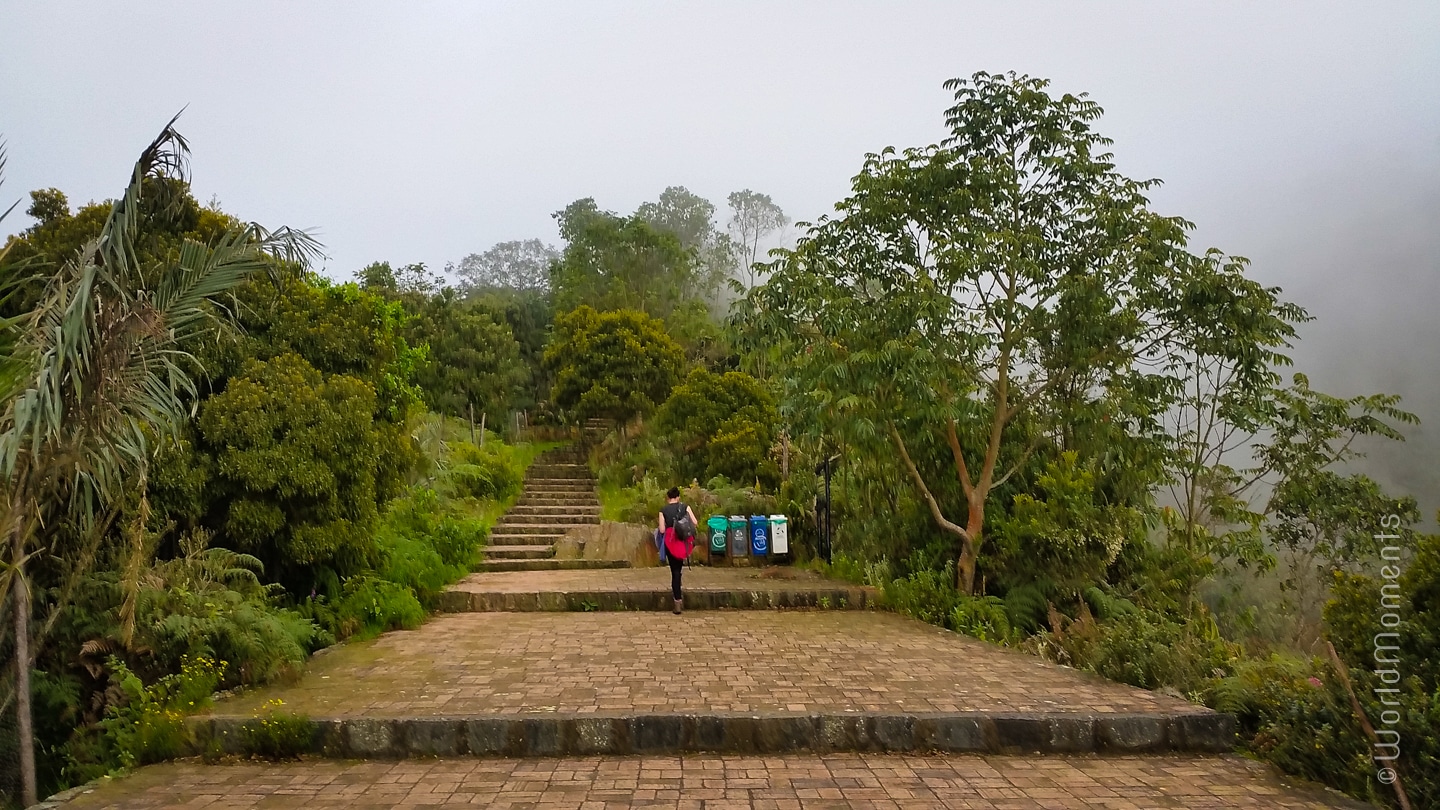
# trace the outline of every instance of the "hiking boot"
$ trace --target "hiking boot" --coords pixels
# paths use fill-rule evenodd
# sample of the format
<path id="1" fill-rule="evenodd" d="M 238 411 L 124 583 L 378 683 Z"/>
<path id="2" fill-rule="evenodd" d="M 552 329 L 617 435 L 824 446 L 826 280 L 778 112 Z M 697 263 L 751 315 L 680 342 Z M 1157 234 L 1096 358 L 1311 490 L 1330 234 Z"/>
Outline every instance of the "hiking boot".
<path id="1" fill-rule="evenodd" d="M 682 613 L 683 603 L 683 599 L 674 599 L 673 613 L 676 615 L 680 615 Z"/>

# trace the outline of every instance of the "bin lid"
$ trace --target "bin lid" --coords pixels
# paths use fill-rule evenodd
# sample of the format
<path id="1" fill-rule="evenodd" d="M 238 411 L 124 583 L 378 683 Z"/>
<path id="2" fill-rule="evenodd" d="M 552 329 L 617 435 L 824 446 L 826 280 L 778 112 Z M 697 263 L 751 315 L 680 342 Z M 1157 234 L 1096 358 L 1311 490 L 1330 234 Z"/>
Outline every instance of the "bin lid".
<path id="1" fill-rule="evenodd" d="M 782 514 L 778 514 L 774 515 L 770 515 L 770 521 L 777 523 L 783 523 L 787 521 L 787 517 Z"/>
<path id="2" fill-rule="evenodd" d="M 767 516 L 761 515 L 753 515 L 749 517 L 752 522 L 762 521 L 769 522 Z"/>
<path id="3" fill-rule="evenodd" d="M 728 525 L 728 521 L 726 517 L 722 516 L 712 516 L 707 519 L 708 526 L 713 529 L 725 529 Z"/>
<path id="4" fill-rule="evenodd" d="M 742 515 L 732 515 L 727 519 L 731 523 L 746 523 L 746 518 Z"/>

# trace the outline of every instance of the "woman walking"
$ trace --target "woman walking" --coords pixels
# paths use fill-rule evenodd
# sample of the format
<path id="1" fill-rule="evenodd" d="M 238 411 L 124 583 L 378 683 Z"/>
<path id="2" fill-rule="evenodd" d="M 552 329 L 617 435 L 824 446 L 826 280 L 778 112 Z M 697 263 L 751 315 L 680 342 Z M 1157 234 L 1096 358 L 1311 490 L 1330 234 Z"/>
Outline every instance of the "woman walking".
<path id="1" fill-rule="evenodd" d="M 673 486 L 667 493 L 667 503 L 658 513 L 658 524 L 663 536 L 664 547 L 671 571 L 672 593 L 674 606 L 673 613 L 677 615 L 681 614 L 683 606 L 681 584 L 683 566 L 693 547 L 697 522 L 694 514 L 690 507 L 680 501 L 680 490 Z"/>

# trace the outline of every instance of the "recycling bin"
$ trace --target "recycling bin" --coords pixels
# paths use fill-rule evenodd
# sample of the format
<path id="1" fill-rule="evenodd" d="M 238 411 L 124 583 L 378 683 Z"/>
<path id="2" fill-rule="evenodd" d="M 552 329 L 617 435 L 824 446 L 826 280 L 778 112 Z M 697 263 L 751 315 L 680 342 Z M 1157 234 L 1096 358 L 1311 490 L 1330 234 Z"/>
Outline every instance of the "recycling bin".
<path id="1" fill-rule="evenodd" d="M 770 522 L 768 516 L 762 515 L 751 515 L 749 522 L 749 526 L 752 554 L 757 558 L 763 558 L 769 554 L 770 536 Z"/>
<path id="2" fill-rule="evenodd" d="M 771 553 L 777 555 L 788 554 L 788 521 L 786 515 L 770 515 L 771 528 L 770 543 Z"/>
<path id="3" fill-rule="evenodd" d="M 744 516 L 733 516 L 728 517 L 728 530 L 730 546 L 730 555 L 732 559 L 747 556 L 750 545 L 747 522 Z"/>
<path id="4" fill-rule="evenodd" d="M 713 516 L 707 519 L 707 526 L 709 533 L 709 544 L 712 555 L 722 555 L 726 553 L 727 542 L 728 520 L 723 516 Z"/>

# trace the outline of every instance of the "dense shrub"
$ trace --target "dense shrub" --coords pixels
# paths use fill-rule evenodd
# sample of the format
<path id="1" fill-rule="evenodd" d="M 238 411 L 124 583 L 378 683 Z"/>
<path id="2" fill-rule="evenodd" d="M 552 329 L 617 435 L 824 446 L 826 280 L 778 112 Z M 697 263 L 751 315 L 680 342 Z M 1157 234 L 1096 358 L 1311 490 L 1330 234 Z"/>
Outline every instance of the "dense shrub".
<path id="1" fill-rule="evenodd" d="M 1147 689 L 1169 688 L 1195 699 L 1215 678 L 1225 676 L 1239 662 L 1240 648 L 1221 638 L 1213 620 L 1203 612 L 1184 624 L 1152 611 L 1136 611 L 1119 615 L 1107 622 L 1096 622 L 1086 607 L 1077 620 L 1069 621 L 1052 612 L 1050 631 L 1031 639 L 1032 648 L 1061 663 L 1095 672 L 1110 679 Z"/>
<path id="2" fill-rule="evenodd" d="M 328 379 L 297 355 L 286 354 L 267 362 L 249 361 L 242 376 L 232 379 L 225 392 L 209 399 L 201 410 L 200 427 L 206 443 L 216 448 L 214 494 L 226 505 L 222 527 L 226 541 L 264 560 L 268 571 L 299 594 L 315 585 L 315 568 L 328 568 L 343 576 L 369 568 L 375 561 L 373 530 L 380 498 L 376 478 L 383 447 L 372 416 L 376 406 L 374 388 L 359 379 L 336 374 Z"/>
<path id="3" fill-rule="evenodd" d="M 378 528 L 377 541 L 380 547 L 382 562 L 378 570 L 380 578 L 410 588 L 426 609 L 434 609 L 444 587 L 467 575 L 485 536 L 485 527 L 478 521 L 461 517 L 453 509 L 443 505 L 432 490 L 416 488 L 406 496 L 391 502 Z"/>
<path id="4" fill-rule="evenodd" d="M 1016 640 L 1016 635 L 1010 624 L 1003 600 L 993 596 L 980 597 L 960 596 L 950 618 L 950 628 L 956 631 L 982 640 L 1005 644 L 1009 644 Z"/>
<path id="5" fill-rule="evenodd" d="M 691 371 L 683 383 L 675 387 L 656 415 L 654 427 L 662 442 L 675 449 L 675 473 L 683 479 L 707 480 L 719 476 L 744 483 L 759 482 L 769 490 L 779 485 L 779 467 L 768 457 L 775 439 L 779 418 L 774 399 L 759 381 L 750 375 L 734 371 L 716 374 L 701 367 Z"/>
<path id="6" fill-rule="evenodd" d="M 452 496 L 466 498 L 486 498 L 494 500 L 504 500 L 518 495 L 522 488 L 525 469 L 514 448 L 499 442 L 490 442 L 480 447 L 465 441 L 452 446 L 448 459 L 449 465 L 444 474 L 442 484 Z"/>
<path id="7" fill-rule="evenodd" d="M 961 594 L 956 590 L 953 562 L 948 564 L 941 570 L 923 569 L 913 571 L 907 577 L 891 579 L 881 585 L 884 604 L 901 613 L 932 624 L 948 627 L 961 601 Z"/>
<path id="8" fill-rule="evenodd" d="M 189 740 L 183 716 L 205 708 L 227 663 L 204 657 L 184 660 L 178 672 L 164 677 L 147 686 L 120 659 L 112 657 L 108 663 L 113 687 L 122 695 L 121 699 L 111 704 L 99 726 L 107 759 L 104 763 L 93 763 L 91 767 L 110 771 L 152 763 L 175 757 L 184 751 Z"/>
<path id="9" fill-rule="evenodd" d="M 593 417 L 611 418 L 623 423 L 651 412 L 670 395 L 684 368 L 684 353 L 659 320 L 633 310 L 599 312 L 585 305 L 556 318 L 553 337 L 544 354 L 545 368 L 553 373 L 555 382 L 550 395 L 555 405 L 571 414 L 577 422 Z"/>
<path id="10" fill-rule="evenodd" d="M 416 628 L 424 621 L 425 611 L 412 589 L 406 586 L 367 575 L 346 580 L 340 598 L 331 603 L 321 597 L 310 600 L 302 607 L 302 613 L 311 617 L 339 639 L 354 637 L 367 637 L 390 630 Z"/>

